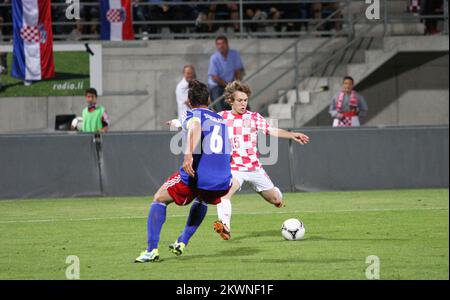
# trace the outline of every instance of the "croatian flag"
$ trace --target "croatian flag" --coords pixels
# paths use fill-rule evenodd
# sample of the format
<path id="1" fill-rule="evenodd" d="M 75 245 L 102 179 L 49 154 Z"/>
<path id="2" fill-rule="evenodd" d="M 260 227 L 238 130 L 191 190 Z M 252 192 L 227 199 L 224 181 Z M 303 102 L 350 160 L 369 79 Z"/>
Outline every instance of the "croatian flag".
<path id="1" fill-rule="evenodd" d="M 132 21 L 131 0 L 100 0 L 101 16 L 101 40 L 108 40 L 119 41 L 126 40 L 134 40 L 134 35 Z"/>
<path id="2" fill-rule="evenodd" d="M 55 74 L 54 70 L 53 47 L 52 22 L 51 17 L 51 4 L 50 0 L 14 0 L 12 3 L 13 27 L 13 63 L 11 75 L 18 78 L 31 81 L 35 81 L 53 77 Z"/>

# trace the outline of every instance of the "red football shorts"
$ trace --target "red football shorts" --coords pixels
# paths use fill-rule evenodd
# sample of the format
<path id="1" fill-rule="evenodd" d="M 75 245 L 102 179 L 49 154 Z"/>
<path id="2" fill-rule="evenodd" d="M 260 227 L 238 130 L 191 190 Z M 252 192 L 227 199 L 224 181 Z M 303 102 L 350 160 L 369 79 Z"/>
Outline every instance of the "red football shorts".
<path id="1" fill-rule="evenodd" d="M 194 199 L 198 197 L 202 201 L 206 203 L 215 205 L 221 202 L 221 197 L 227 194 L 229 190 L 213 191 L 204 190 L 190 187 L 181 181 L 181 177 L 179 172 L 176 172 L 167 179 L 164 184 L 166 187 L 169 194 L 174 200 L 176 204 L 181 206 L 190 204 Z"/>

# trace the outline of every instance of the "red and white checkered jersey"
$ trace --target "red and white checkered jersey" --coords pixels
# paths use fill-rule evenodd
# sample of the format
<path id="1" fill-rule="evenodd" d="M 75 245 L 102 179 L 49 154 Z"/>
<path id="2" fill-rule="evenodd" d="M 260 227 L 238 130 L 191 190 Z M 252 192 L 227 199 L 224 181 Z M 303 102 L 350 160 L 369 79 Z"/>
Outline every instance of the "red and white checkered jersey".
<path id="1" fill-rule="evenodd" d="M 270 124 L 259 113 L 247 111 L 241 115 L 232 113 L 231 111 L 223 111 L 218 113 L 226 121 L 228 128 L 229 136 L 233 150 L 232 153 L 231 170 L 238 171 L 251 171 L 261 169 L 261 164 L 259 161 L 259 154 L 257 148 L 257 135 L 258 131 L 262 131 L 265 135 L 269 134 Z"/>

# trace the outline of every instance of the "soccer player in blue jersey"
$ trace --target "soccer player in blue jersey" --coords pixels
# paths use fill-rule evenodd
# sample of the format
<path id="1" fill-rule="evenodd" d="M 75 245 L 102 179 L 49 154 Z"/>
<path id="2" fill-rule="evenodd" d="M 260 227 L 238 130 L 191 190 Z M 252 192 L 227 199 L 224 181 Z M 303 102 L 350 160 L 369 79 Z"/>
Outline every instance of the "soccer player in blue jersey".
<path id="1" fill-rule="evenodd" d="M 209 101 L 209 93 L 206 85 L 196 80 L 189 82 L 188 102 L 192 110 L 187 112 L 186 117 L 183 122 L 184 138 L 186 147 L 182 168 L 167 179 L 154 196 L 154 200 L 150 208 L 147 223 L 148 247 L 134 260 L 141 263 L 159 260 L 158 244 L 162 227 L 166 219 L 166 206 L 173 202 L 179 205 L 187 205 L 193 201 L 184 230 L 174 244 L 170 244 L 169 248 L 175 255 L 181 255 L 185 247 L 202 222 L 207 212 L 207 204 L 215 204 L 220 203 L 221 197 L 227 194 L 232 184 L 232 178 L 230 165 L 231 155 L 231 148 L 228 137 L 228 130 L 221 116 L 208 109 Z"/>

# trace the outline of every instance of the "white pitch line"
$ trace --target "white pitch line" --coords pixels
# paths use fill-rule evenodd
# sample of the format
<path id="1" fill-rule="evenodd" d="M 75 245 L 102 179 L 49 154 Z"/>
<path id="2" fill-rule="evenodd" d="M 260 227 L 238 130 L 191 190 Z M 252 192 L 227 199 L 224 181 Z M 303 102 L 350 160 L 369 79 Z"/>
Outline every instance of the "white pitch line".
<path id="1" fill-rule="evenodd" d="M 422 208 L 388 208 L 384 209 L 380 208 L 366 209 L 335 210 L 324 211 L 316 210 L 299 210 L 289 211 L 267 212 L 237 212 L 233 215 L 257 215 L 280 214 L 307 213 L 336 213 L 359 212 L 371 212 L 394 211 L 403 211 L 426 210 L 448 210 L 448 207 L 424 207 Z M 29 223 L 40 223 L 61 222 L 84 221 L 97 221 L 108 220 L 131 219 L 144 219 L 148 216 L 114 216 L 112 217 L 108 217 L 100 218 L 102 217 L 85 218 L 53 219 L 42 219 L 20 220 L 14 220 L 0 221 L 0 224 Z M 186 217 L 187 213 L 183 215 L 167 215 L 171 218 L 176 217 Z"/>

